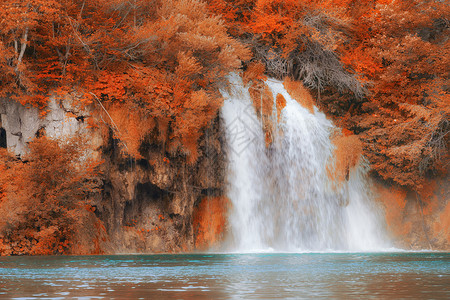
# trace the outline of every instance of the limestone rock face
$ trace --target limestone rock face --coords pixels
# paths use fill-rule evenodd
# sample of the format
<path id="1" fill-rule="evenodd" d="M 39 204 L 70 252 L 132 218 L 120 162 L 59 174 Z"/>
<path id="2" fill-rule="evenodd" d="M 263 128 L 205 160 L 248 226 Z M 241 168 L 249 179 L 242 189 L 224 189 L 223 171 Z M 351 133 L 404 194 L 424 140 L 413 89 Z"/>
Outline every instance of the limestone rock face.
<path id="1" fill-rule="evenodd" d="M 196 233 L 193 227 L 193 215 L 196 207 L 206 195 L 224 195 L 224 182 L 225 158 L 220 140 L 222 135 L 220 121 L 217 117 L 208 129 L 208 134 L 203 136 L 200 142 L 202 154 L 196 164 L 187 166 L 185 157 L 177 156 L 172 156 L 164 152 L 161 146 L 154 144 L 143 145 L 141 154 L 144 158 L 136 161 L 121 154 L 118 145 L 111 139 L 109 143 L 104 145 L 104 166 L 105 180 L 103 194 L 97 205 L 97 212 L 103 221 L 110 236 L 112 253 L 139 253 L 180 252 L 191 251 L 197 248 L 195 237 Z"/>
<path id="2" fill-rule="evenodd" d="M 101 193 L 93 197 L 96 215 L 104 224 L 107 238 L 101 249 L 104 253 L 147 253 L 192 251 L 195 247 L 195 233 L 193 229 L 193 215 L 195 208 L 205 196 L 212 194 L 223 195 L 225 157 L 222 149 L 220 120 L 218 116 L 209 126 L 207 135 L 203 136 L 200 142 L 200 150 L 202 154 L 196 164 L 187 166 L 185 157 L 173 155 L 165 152 L 162 146 L 150 139 L 142 148 L 141 154 L 144 159 L 136 160 L 123 153 L 119 143 L 114 137 L 112 130 L 108 133 L 99 128 L 90 128 L 85 120 L 91 118 L 104 125 L 103 121 L 95 119 L 95 108 L 80 109 L 72 105 L 71 98 L 61 100 L 51 99 L 46 109 L 47 113 L 43 117 L 37 108 L 23 106 L 19 103 L 5 99 L 0 99 L 0 110 L 1 122 L 0 126 L 6 134 L 7 148 L 19 157 L 23 157 L 28 151 L 27 143 L 44 133 L 47 137 L 64 139 L 76 135 L 85 136 L 95 157 L 104 161 L 102 166 L 103 182 Z M 83 228 L 83 233 L 95 229 Z M 77 250 L 72 251 L 77 255 Z"/>
<path id="3" fill-rule="evenodd" d="M 5 129 L 6 133 L 6 142 L 8 149 L 17 155 L 22 155 L 26 153 L 27 149 L 26 143 L 32 140 L 35 136 L 40 127 L 42 120 L 39 119 L 39 114 L 37 108 L 27 108 L 16 102 L 4 100 L 1 100 L 0 105 L 1 127 Z"/>
<path id="4" fill-rule="evenodd" d="M 385 208 L 385 216 L 387 225 L 387 229 L 395 246 L 401 249 L 424 250 L 439 250 L 448 251 L 450 248 L 450 174 L 443 178 L 437 178 L 429 182 L 427 188 L 421 195 L 402 187 L 388 186 L 384 183 L 376 182 L 374 186 L 376 195 L 378 195 L 378 200 Z"/>
<path id="5" fill-rule="evenodd" d="M 6 133 L 6 140 L 7 148 L 18 156 L 23 156 L 27 151 L 27 143 L 40 134 L 45 133 L 46 136 L 53 138 L 60 138 L 69 137 L 78 134 L 89 134 L 90 139 L 99 145 L 99 136 L 87 128 L 84 119 L 90 115 L 87 111 L 72 110 L 69 100 L 61 101 L 51 98 L 48 104 L 48 112 L 45 116 L 41 116 L 37 108 L 24 106 L 17 102 L 4 99 L 0 99 L 0 107 L 1 127 L 5 129 Z"/>

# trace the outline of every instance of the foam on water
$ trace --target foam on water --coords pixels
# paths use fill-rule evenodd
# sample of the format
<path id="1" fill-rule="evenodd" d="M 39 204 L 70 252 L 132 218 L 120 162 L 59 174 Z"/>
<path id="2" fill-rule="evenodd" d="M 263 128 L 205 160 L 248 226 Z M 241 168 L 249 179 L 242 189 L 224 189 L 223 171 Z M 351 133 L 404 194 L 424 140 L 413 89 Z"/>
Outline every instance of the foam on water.
<path id="1" fill-rule="evenodd" d="M 271 251 L 282 252 L 335 251 L 379 251 L 391 247 L 384 233 L 383 219 L 378 208 L 370 198 L 366 177 L 367 169 L 362 165 L 352 171 L 348 179 L 338 189 L 327 174 L 327 165 L 333 158 L 334 147 L 330 138 L 334 125 L 316 107 L 314 114 L 303 107 L 287 93 L 281 82 L 274 80 L 266 81 L 275 99 L 277 94 L 282 94 L 286 100 L 286 106 L 281 113 L 280 120 L 276 120 L 276 108 L 274 103 L 273 123 L 277 124 L 273 134 L 273 144 L 267 149 L 262 123 L 257 116 L 248 91 L 243 85 L 241 78 L 236 75 L 230 75 L 231 90 L 222 92 L 226 99 L 221 113 L 226 127 L 228 155 L 228 196 L 233 204 L 229 214 L 230 235 L 227 243 L 230 251 L 249 252 Z"/>

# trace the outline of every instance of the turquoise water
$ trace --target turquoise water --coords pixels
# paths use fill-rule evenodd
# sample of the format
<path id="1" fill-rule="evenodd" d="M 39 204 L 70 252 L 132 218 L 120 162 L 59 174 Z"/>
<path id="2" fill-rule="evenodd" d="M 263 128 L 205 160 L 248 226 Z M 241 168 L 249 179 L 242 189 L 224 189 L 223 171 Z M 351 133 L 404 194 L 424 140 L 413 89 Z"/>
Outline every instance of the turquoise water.
<path id="1" fill-rule="evenodd" d="M 175 255 L 146 255 L 27 257 L 0 257 L 0 298 L 17 299 L 74 298 L 163 299 L 265 299 L 288 298 L 292 299 L 309 298 L 382 298 L 450 299 L 450 253 L 317 253 L 295 254 L 197 254 Z"/>

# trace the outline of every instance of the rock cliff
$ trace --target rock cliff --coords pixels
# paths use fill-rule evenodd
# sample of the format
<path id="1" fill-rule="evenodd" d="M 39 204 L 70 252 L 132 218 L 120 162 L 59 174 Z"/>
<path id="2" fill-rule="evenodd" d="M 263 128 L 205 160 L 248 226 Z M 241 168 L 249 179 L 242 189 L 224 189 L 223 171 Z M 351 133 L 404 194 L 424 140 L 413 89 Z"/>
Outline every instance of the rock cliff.
<path id="1" fill-rule="evenodd" d="M 173 156 L 166 152 L 162 145 L 153 142 L 151 135 L 139 150 L 143 158 L 137 160 L 130 157 L 122 151 L 119 141 L 114 138 L 112 130 L 88 125 L 87 119 L 96 120 L 95 108 L 82 110 L 72 107 L 70 100 L 58 101 L 52 99 L 44 116 L 40 115 L 36 108 L 23 106 L 16 102 L 5 100 L 0 101 L 1 127 L 4 131 L 4 145 L 19 158 L 27 154 L 27 143 L 42 134 L 52 138 L 64 139 L 76 135 L 84 135 L 88 141 L 94 157 L 103 160 L 101 193 L 94 196 L 93 205 L 96 215 L 103 223 L 106 237 L 101 243 L 99 253 L 144 253 L 193 251 L 196 247 L 195 235 L 199 232 L 193 228 L 193 215 L 202 200 L 206 202 L 224 194 L 224 184 L 225 156 L 222 145 L 222 130 L 219 116 L 213 120 L 201 138 L 200 143 L 201 156 L 195 164 L 188 165 L 184 156 Z M 79 243 L 91 242 L 79 237 Z M 77 253 L 81 247 L 74 247 L 73 252 Z M 86 228 L 82 231 L 97 230 L 93 228 Z M 203 208 L 200 214 L 209 214 Z M 209 241 L 201 241 L 203 246 Z"/>

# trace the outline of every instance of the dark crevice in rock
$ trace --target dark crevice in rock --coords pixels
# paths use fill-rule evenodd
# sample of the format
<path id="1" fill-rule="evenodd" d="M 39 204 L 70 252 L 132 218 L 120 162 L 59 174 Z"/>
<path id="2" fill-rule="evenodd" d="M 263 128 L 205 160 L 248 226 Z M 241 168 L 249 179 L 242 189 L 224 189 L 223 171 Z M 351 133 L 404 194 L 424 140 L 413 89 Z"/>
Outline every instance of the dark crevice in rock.
<path id="1" fill-rule="evenodd" d="M 7 144 L 6 131 L 4 128 L 0 128 L 0 148 L 7 148 Z"/>

